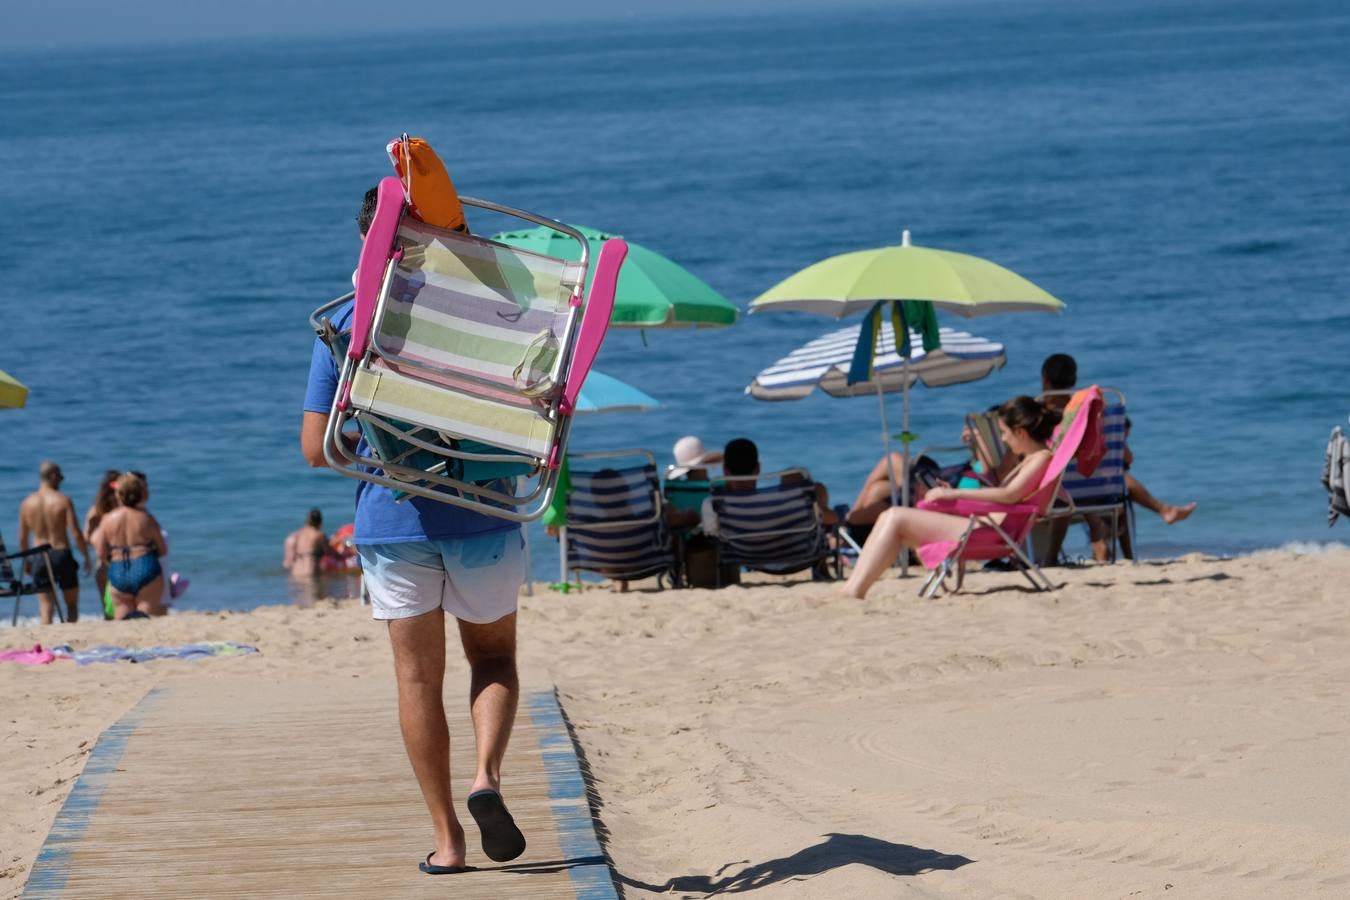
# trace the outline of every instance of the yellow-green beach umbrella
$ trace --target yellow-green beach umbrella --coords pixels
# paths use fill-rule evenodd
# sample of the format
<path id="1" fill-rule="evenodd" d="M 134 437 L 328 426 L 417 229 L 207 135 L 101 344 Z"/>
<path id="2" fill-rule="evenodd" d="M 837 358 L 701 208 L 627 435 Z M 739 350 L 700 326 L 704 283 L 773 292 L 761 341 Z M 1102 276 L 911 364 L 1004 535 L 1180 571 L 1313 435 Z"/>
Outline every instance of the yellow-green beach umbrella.
<path id="1" fill-rule="evenodd" d="M 793 274 L 751 302 L 750 311 L 803 311 L 841 319 L 851 314 L 869 311 L 879 301 L 894 300 L 929 301 L 939 308 L 967 318 L 995 313 L 1032 311 L 1059 312 L 1065 304 L 1024 277 L 987 260 L 966 254 L 911 245 L 906 230 L 899 245 L 847 253 L 823 260 Z"/>
<path id="2" fill-rule="evenodd" d="M 28 394 L 28 388 L 11 376 L 0 369 L 0 408 L 21 408 L 25 405 Z"/>

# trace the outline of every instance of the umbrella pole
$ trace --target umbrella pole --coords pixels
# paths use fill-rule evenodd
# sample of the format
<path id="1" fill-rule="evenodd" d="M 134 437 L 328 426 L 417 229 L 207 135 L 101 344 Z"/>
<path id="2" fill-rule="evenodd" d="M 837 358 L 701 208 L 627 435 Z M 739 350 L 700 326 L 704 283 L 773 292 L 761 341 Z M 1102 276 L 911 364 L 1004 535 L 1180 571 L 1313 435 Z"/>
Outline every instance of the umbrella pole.
<path id="1" fill-rule="evenodd" d="M 560 577 L 559 582 L 563 587 L 565 593 L 568 582 L 568 568 L 567 564 L 568 548 L 568 543 L 567 528 L 565 524 L 559 528 Z"/>
<path id="2" fill-rule="evenodd" d="M 910 440 L 909 420 L 910 416 L 909 391 L 910 381 L 908 376 L 909 360 L 907 356 L 903 363 L 903 384 L 902 391 L 903 403 L 901 440 L 902 444 L 902 459 L 904 471 L 904 477 L 902 487 L 902 494 L 903 506 L 910 507 L 910 480 L 909 476 L 910 462 L 908 451 Z M 901 555 L 901 563 L 902 577 L 908 577 L 908 564 L 909 552 L 908 548 L 902 548 Z"/>
<path id="3" fill-rule="evenodd" d="M 896 506 L 902 495 L 899 491 L 897 477 L 894 467 L 890 441 L 890 434 L 887 419 L 883 392 L 879 377 L 876 381 L 882 430 L 883 445 L 890 485 L 891 500 L 892 506 Z M 907 577 L 907 567 L 908 555 L 907 551 L 902 553 L 902 577 Z M 908 467 L 907 461 L 905 466 L 906 472 Z"/>
<path id="4" fill-rule="evenodd" d="M 900 498 L 897 478 L 895 473 L 891 451 L 890 436 L 885 407 L 884 396 L 879 379 L 877 379 L 877 394 L 879 406 L 884 452 L 890 485 L 891 502 L 893 506 L 898 505 Z"/>

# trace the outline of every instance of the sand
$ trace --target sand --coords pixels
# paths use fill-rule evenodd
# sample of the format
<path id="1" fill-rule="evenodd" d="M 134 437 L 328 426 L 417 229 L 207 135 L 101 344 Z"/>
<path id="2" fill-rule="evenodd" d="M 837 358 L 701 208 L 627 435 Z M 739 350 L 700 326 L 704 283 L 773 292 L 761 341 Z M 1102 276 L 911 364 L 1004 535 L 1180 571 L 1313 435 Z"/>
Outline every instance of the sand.
<path id="1" fill-rule="evenodd" d="M 522 601 L 522 678 L 530 686 L 555 683 L 595 780 L 610 853 L 627 897 L 737 893 L 796 898 L 1350 897 L 1350 608 L 1350 550 L 1300 556 L 1280 551 L 1232 560 L 1201 559 L 1054 570 L 1055 594 L 1030 594 L 1016 575 L 974 575 L 964 595 L 920 602 L 915 579 L 886 578 L 862 604 L 831 599 L 828 584 L 772 583 L 723 590 L 539 595 Z M 17 895 L 60 805 L 98 735 L 155 685 L 244 675 L 392 677 L 384 631 L 351 603 L 306 610 L 276 607 L 246 613 L 182 614 L 163 620 L 0 631 L 0 647 L 66 642 L 78 645 L 236 640 L 260 647 L 256 657 L 108 665 L 0 666 L 0 810 L 0 895 Z M 465 668 L 459 660 L 449 675 L 452 702 L 462 702 Z"/>

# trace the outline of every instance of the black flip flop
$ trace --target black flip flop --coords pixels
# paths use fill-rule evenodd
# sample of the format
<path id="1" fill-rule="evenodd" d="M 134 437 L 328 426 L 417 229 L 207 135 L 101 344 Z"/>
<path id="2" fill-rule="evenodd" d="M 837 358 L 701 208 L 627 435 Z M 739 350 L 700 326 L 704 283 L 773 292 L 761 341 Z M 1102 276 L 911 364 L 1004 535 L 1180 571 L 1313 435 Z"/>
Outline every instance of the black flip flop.
<path id="1" fill-rule="evenodd" d="M 526 848 L 526 840 L 514 821 L 499 793 L 489 788 L 472 793 L 467 800 L 468 809 L 480 829 L 483 851 L 493 862 L 507 862 L 520 856 Z"/>
<path id="2" fill-rule="evenodd" d="M 427 857 L 425 861 L 419 863 L 419 870 L 424 873 L 431 875 L 442 875 L 459 874 L 472 871 L 474 867 L 466 866 L 443 866 L 431 863 L 431 858 L 435 852 L 434 849 Z"/>

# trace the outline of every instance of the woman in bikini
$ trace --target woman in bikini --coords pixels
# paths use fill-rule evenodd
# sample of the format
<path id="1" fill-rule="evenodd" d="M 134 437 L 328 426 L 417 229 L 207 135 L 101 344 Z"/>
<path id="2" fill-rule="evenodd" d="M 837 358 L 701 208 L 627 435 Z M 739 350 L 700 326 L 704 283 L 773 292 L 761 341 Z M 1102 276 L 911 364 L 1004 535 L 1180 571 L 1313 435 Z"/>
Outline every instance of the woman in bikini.
<path id="1" fill-rule="evenodd" d="M 1019 396 L 999 408 L 1000 434 L 1009 451 L 1022 457 L 1022 461 L 1008 474 L 999 486 L 958 489 L 940 481 L 928 491 L 924 499 L 931 501 L 967 499 L 1006 504 L 1021 502 L 1035 492 L 1053 454 L 1047 444 L 1060 417 L 1058 412 L 1027 396 Z M 848 580 L 839 591 L 843 596 L 861 600 L 873 584 L 904 548 L 913 548 L 933 542 L 959 540 L 969 525 L 968 517 L 931 510 L 893 507 L 881 513 Z"/>
<path id="2" fill-rule="evenodd" d="M 122 619 L 137 613 L 147 616 L 161 616 L 167 614 L 162 602 L 164 579 L 159 559 L 169 551 L 158 523 L 152 515 L 140 508 L 147 495 L 145 479 L 131 473 L 123 473 L 117 480 L 116 493 L 121 506 L 104 515 L 98 531 L 96 546 L 100 563 L 106 566 L 116 611 L 115 618 Z"/>

